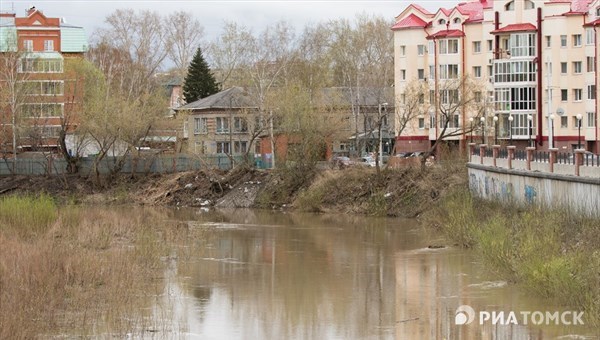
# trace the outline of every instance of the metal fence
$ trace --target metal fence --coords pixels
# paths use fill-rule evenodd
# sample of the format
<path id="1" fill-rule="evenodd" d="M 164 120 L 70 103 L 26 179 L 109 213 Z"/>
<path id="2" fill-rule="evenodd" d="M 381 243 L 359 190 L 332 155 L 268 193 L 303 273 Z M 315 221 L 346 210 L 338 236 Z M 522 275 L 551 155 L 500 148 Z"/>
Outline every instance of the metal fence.
<path id="1" fill-rule="evenodd" d="M 100 174 L 107 174 L 113 172 L 122 162 L 121 173 L 171 173 L 205 169 L 209 168 L 226 170 L 231 168 L 231 159 L 225 155 L 196 157 L 185 155 L 174 155 L 172 156 L 142 157 L 128 157 L 123 159 L 119 157 L 106 157 L 97 163 L 94 157 L 80 158 L 78 165 L 80 174 L 87 175 L 94 172 L 94 164 Z M 26 158 L 16 159 L 0 159 L 0 175 L 59 175 L 67 173 L 67 161 L 62 158 L 46 157 L 48 158 Z M 271 166 L 269 160 L 251 155 L 248 159 L 242 156 L 232 157 L 235 163 L 245 162 L 249 160 L 258 168 L 267 168 Z"/>

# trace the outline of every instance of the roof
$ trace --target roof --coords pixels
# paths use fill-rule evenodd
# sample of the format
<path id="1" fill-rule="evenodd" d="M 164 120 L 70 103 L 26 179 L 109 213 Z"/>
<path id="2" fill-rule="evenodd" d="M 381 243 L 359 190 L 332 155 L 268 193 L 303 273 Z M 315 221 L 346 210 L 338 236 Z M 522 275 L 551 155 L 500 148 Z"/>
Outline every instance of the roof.
<path id="1" fill-rule="evenodd" d="M 258 108 L 250 94 L 243 87 L 232 87 L 212 95 L 187 104 L 176 109 L 177 110 L 199 110 L 222 109 L 241 109 L 245 108 L 256 109 Z"/>
<path id="2" fill-rule="evenodd" d="M 454 29 L 456 30 L 442 30 L 428 36 L 427 39 L 432 39 L 448 37 L 461 37 L 465 36 L 464 32 L 463 31 Z"/>
<path id="3" fill-rule="evenodd" d="M 421 28 L 425 27 L 429 24 L 428 23 L 417 16 L 413 14 L 410 14 L 410 15 L 396 23 L 391 29 L 393 30 L 397 30 L 413 28 Z"/>
<path id="4" fill-rule="evenodd" d="M 594 1 L 592 0 L 550 0 L 546 3 L 569 3 L 571 4 L 570 8 L 570 12 L 567 12 L 573 14 L 578 13 L 582 14 L 587 12 L 589 8 L 589 5 Z"/>
<path id="5" fill-rule="evenodd" d="M 536 31 L 537 30 L 535 26 L 533 24 L 529 23 L 522 23 L 518 24 L 510 24 L 505 26 L 501 28 L 490 32 L 490 33 L 495 34 L 499 33 L 514 32 Z"/>
<path id="6" fill-rule="evenodd" d="M 394 88 L 392 87 L 381 88 L 363 87 L 359 88 L 339 87 L 322 88 L 319 92 L 321 103 L 323 105 L 330 105 L 348 107 L 353 103 L 356 105 L 374 107 L 387 102 L 389 107 L 394 107 Z"/>

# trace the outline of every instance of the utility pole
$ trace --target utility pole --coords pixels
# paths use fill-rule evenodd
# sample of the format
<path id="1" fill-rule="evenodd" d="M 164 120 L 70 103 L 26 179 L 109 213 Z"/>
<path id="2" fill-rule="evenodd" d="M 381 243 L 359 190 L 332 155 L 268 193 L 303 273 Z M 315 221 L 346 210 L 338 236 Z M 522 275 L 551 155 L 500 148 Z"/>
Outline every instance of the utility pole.
<path id="1" fill-rule="evenodd" d="M 546 64 L 547 68 L 546 72 L 547 88 L 547 107 L 548 111 L 547 113 L 548 119 L 547 119 L 549 139 L 549 148 L 554 148 L 554 137 L 551 131 L 553 127 L 553 123 L 550 118 L 552 111 L 552 102 L 551 104 L 552 99 L 551 78 L 551 61 L 548 55 Z M 538 122 L 539 125 L 542 122 Z"/>

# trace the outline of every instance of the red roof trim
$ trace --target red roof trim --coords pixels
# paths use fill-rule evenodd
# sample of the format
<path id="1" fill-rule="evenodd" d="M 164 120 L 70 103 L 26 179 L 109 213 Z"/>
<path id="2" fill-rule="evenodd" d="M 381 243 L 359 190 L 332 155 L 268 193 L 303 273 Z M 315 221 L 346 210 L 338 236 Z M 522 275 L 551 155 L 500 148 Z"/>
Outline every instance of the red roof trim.
<path id="1" fill-rule="evenodd" d="M 413 14 L 412 14 L 396 23 L 391 29 L 393 30 L 397 30 L 413 28 L 422 28 L 427 26 L 428 24 L 427 22 L 417 16 Z"/>
<path id="2" fill-rule="evenodd" d="M 463 37 L 466 35 L 460 30 L 458 30 L 454 29 L 456 30 L 442 30 L 428 36 L 427 39 L 433 39 L 447 37 Z"/>
<path id="3" fill-rule="evenodd" d="M 499 29 L 489 32 L 492 34 L 511 32 L 537 31 L 536 30 L 538 29 L 532 24 L 528 23 L 523 23 L 519 24 L 511 24 Z"/>
<path id="4" fill-rule="evenodd" d="M 591 22 L 586 23 L 582 26 L 586 27 L 589 27 L 596 26 L 600 25 L 600 19 L 596 19 L 598 20 L 595 20 Z"/>

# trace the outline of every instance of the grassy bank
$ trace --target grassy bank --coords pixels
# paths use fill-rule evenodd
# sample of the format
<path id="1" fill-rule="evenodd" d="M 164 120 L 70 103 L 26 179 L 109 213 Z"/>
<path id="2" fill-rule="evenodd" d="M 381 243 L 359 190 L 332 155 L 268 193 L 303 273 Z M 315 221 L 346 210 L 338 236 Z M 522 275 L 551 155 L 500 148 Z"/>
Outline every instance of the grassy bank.
<path id="1" fill-rule="evenodd" d="M 559 304 L 586 311 L 586 322 L 600 325 L 600 248 L 600 221 L 588 218 L 563 210 L 505 205 L 472 198 L 467 189 L 463 188 L 446 197 L 431 211 L 424 218 L 426 223 L 439 229 L 453 242 L 463 247 L 472 248 L 482 255 L 484 263 L 501 277 L 517 283 L 546 298 L 553 299 Z"/>
<path id="2" fill-rule="evenodd" d="M 80 207 L 72 206 L 58 207 L 50 197 L 44 195 L 35 197 L 8 196 L 0 198 L 0 338 L 26 339 L 49 335 L 86 336 L 93 334 L 109 334 L 122 338 L 127 333 L 136 334 L 155 327 L 148 315 L 140 315 L 139 311 L 146 311 L 149 315 L 164 289 L 163 275 L 165 266 L 164 259 L 170 252 L 168 245 L 187 237 L 185 230 L 161 229 L 152 215 L 114 213 L 87 207 L 83 213 Z M 148 280 L 149 276 L 157 280 Z"/>

